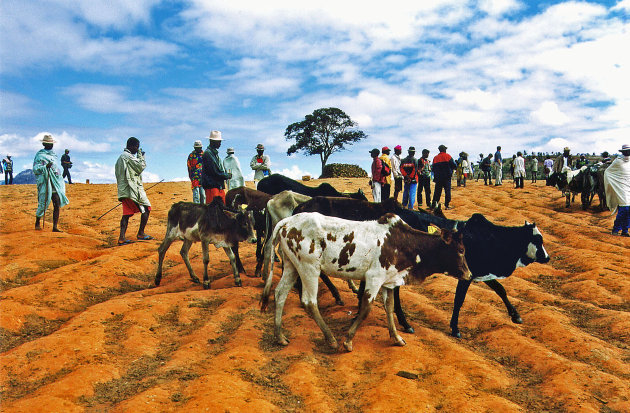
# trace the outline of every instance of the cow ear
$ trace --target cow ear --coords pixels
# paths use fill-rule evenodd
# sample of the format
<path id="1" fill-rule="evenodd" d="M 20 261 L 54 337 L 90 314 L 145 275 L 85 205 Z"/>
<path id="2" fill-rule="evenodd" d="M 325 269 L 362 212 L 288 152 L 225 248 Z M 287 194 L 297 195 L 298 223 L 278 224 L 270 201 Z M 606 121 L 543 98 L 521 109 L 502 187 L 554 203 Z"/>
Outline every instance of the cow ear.
<path id="1" fill-rule="evenodd" d="M 526 220 L 525 221 L 525 225 L 530 226 L 528 225 L 532 225 Z"/>
<path id="2" fill-rule="evenodd" d="M 442 239 L 447 245 L 451 243 L 452 241 L 453 234 L 452 231 L 444 229 L 444 230 L 441 231 L 441 235 Z"/>

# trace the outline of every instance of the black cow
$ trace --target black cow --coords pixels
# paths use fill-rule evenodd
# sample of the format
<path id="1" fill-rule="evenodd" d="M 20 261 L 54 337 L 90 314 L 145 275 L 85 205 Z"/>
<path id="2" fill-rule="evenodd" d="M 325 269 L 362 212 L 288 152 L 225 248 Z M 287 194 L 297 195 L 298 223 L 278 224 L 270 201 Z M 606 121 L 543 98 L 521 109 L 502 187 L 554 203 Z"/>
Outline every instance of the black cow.
<path id="1" fill-rule="evenodd" d="M 590 206 L 595 195 L 597 195 L 599 199 L 599 211 L 606 209 L 606 198 L 604 186 L 604 173 L 609 164 L 597 163 L 587 168 L 587 174 L 584 180 L 583 192 L 589 197 L 586 200 L 586 206 L 583 205 L 584 209 L 588 208 Z"/>
<path id="2" fill-rule="evenodd" d="M 165 238 L 158 248 L 159 258 L 158 266 L 154 282 L 157 287 L 161 281 L 164 256 L 174 240 L 179 238 L 184 241 L 180 253 L 185 263 L 194 284 L 200 282 L 195 274 L 188 258 L 188 252 L 193 243 L 198 242 L 202 243 L 204 270 L 203 288 L 210 289 L 210 283 L 207 269 L 209 261 L 209 255 L 208 244 L 213 244 L 217 247 L 223 247 L 229 258 L 233 272 L 236 286 L 242 285 L 237 267 L 236 258 L 231 249 L 241 241 L 254 239 L 253 219 L 251 211 L 231 211 L 226 208 L 221 198 L 217 197 L 209 205 L 184 202 L 174 203 L 168 213 L 167 228 Z"/>
<path id="3" fill-rule="evenodd" d="M 331 185 L 327 183 L 323 183 L 316 187 L 312 187 L 304 185 L 292 179 L 280 174 L 273 174 L 259 181 L 257 189 L 268 194 L 275 195 L 285 190 L 289 190 L 294 192 L 312 197 L 318 196 L 341 197 L 347 197 L 367 201 L 367 198 L 361 189 L 354 193 L 346 194 L 339 192 Z"/>
<path id="4" fill-rule="evenodd" d="M 376 220 L 384 211 L 398 214 L 409 226 L 426 232 L 430 224 L 448 230 L 456 229 L 462 233 L 466 250 L 465 256 L 472 274 L 471 281 L 458 281 L 450 326 L 453 337 L 461 337 L 458 327 L 458 315 L 472 280 L 484 282 L 501 297 L 513 322 L 521 324 L 522 320 L 517 310 L 510 302 L 504 288 L 496 279 L 509 277 L 518 266 L 525 266 L 533 262 L 545 263 L 549 261 L 549 257 L 544 248 L 542 236 L 534 223 L 518 227 L 495 226 L 480 214 L 474 214 L 468 221 L 456 221 L 405 209 L 395 202 L 373 203 L 337 198 L 314 198 L 297 207 L 294 212 L 316 212 L 353 220 Z M 398 320 L 406 332 L 413 332 L 413 328 L 407 323 L 405 315 L 400 304 L 399 291 L 395 289 L 395 309 Z"/>
<path id="5" fill-rule="evenodd" d="M 588 186 L 585 192 L 585 182 L 588 177 L 587 167 L 586 166 L 581 169 L 558 172 L 554 172 L 546 179 L 546 186 L 554 186 L 565 194 L 566 198 L 565 208 L 570 208 L 570 203 L 575 201 L 575 194 L 581 194 L 582 207 L 585 211 L 590 204 L 589 199 L 589 191 Z"/>

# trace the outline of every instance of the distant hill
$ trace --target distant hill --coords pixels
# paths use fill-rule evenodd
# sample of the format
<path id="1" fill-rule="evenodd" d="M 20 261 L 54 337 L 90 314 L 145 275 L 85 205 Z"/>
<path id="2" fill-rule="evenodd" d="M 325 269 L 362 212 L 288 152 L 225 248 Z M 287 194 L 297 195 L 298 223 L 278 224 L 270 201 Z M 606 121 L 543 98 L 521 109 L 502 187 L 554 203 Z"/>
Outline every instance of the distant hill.
<path id="1" fill-rule="evenodd" d="M 28 169 L 21 172 L 17 175 L 14 177 L 13 182 L 15 184 L 36 184 L 36 178 L 34 174 L 32 169 Z"/>

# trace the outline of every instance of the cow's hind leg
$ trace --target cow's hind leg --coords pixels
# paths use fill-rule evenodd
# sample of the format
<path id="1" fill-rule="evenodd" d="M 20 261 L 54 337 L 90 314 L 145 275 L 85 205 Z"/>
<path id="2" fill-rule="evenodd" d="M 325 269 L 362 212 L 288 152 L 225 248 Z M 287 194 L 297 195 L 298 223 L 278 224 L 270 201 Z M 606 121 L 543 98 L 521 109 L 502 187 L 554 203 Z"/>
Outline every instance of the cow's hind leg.
<path id="1" fill-rule="evenodd" d="M 372 291 L 377 290 L 378 292 L 378 288 L 366 288 L 366 292 L 363 293 L 361 304 L 359 307 L 359 312 L 357 318 L 355 319 L 348 332 L 348 336 L 346 340 L 343 344 L 347 351 L 351 352 L 353 349 L 353 345 L 352 341 L 358 329 L 358 328 L 369 313 L 371 309 L 371 304 L 374 298 L 372 295 Z"/>
<path id="2" fill-rule="evenodd" d="M 302 301 L 307 311 L 316 322 L 322 331 L 328 344 L 334 349 L 338 349 L 338 344 L 332 332 L 323 319 L 319 310 L 317 303 L 317 296 L 319 277 L 314 277 L 306 270 L 304 276 L 301 276 L 303 286 L 302 297 Z"/>
<path id="3" fill-rule="evenodd" d="M 193 282 L 199 284 L 200 282 L 199 278 L 195 274 L 191 265 L 188 254 L 193 242 L 189 240 L 184 239 L 182 247 L 180 253 L 189 272 L 190 277 Z M 203 241 L 202 244 L 203 247 Z"/>
<path id="4" fill-rule="evenodd" d="M 169 237 L 167 230 L 167 235 L 162 242 L 158 248 L 158 256 L 159 254 L 158 262 L 158 266 L 155 277 L 154 282 L 155 286 L 159 286 L 162 278 L 163 262 L 165 255 L 170 246 L 174 240 L 174 238 Z"/>
<path id="5" fill-rule="evenodd" d="M 205 243 L 202 239 L 202 244 L 203 262 L 204 266 L 203 287 L 205 289 L 210 289 L 210 282 L 208 273 L 209 255 L 209 245 L 206 241 Z"/>
<path id="6" fill-rule="evenodd" d="M 291 262 L 287 260 L 283 269 L 283 273 L 275 291 L 275 323 L 274 330 L 276 339 L 278 343 L 284 346 L 288 345 L 289 341 L 283 333 L 282 330 L 282 316 L 285 303 L 289 292 L 298 278 L 298 274 L 297 271 Z"/>
<path id="7" fill-rule="evenodd" d="M 394 320 L 394 304 L 395 300 L 394 295 L 394 290 L 390 289 L 384 289 L 383 295 L 384 301 L 387 317 L 389 333 L 390 337 L 394 339 L 394 340 L 398 346 L 403 346 L 407 344 L 402 337 L 397 332 Z"/>
<path id="8" fill-rule="evenodd" d="M 237 267 L 236 258 L 231 248 L 227 247 L 224 247 L 224 251 L 225 251 L 230 261 L 230 262 L 234 276 L 234 281 L 236 286 L 240 287 L 242 286 L 242 282 Z"/>
<path id="9" fill-rule="evenodd" d="M 497 294 L 503 301 L 507 309 L 513 323 L 520 324 L 524 323 L 519 313 L 515 307 L 511 303 L 508 298 L 504 286 L 496 280 L 489 280 L 484 283 L 497 293 Z"/>
<path id="10" fill-rule="evenodd" d="M 464 302 L 466 295 L 468 289 L 472 281 L 458 280 L 454 301 L 454 306 L 452 315 L 450 323 L 451 330 L 451 336 L 458 338 L 462 338 L 458 328 L 458 319 L 460 310 Z"/>

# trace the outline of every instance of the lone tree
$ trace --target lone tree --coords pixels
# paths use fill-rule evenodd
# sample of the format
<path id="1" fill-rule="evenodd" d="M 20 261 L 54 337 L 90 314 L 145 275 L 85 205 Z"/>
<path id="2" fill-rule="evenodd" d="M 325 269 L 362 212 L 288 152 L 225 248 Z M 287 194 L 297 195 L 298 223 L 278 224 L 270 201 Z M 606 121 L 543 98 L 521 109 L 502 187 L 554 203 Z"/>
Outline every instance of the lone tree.
<path id="1" fill-rule="evenodd" d="M 306 115 L 303 121 L 294 123 L 288 126 L 285 132 L 285 136 L 287 140 L 295 140 L 295 144 L 291 145 L 286 154 L 290 155 L 301 150 L 310 155 L 319 155 L 322 167 L 322 173 L 329 158 L 333 153 L 343 150 L 345 145 L 350 145 L 368 137 L 363 131 L 352 129 L 358 125 L 347 114 L 340 109 L 339 108 L 323 108 L 315 110 L 312 114 Z"/>

